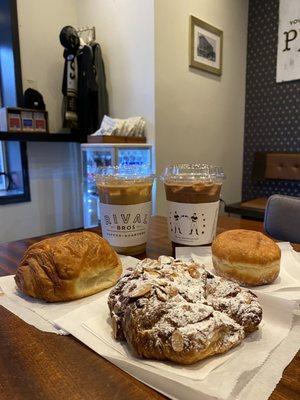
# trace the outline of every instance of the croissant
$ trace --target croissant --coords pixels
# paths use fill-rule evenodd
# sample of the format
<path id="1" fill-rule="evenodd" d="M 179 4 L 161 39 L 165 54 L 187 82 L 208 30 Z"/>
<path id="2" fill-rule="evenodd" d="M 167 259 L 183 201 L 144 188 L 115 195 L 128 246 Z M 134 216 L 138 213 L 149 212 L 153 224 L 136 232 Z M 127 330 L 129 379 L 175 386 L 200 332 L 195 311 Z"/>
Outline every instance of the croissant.
<path id="1" fill-rule="evenodd" d="M 20 291 L 32 297 L 42 299 L 48 302 L 68 301 L 91 295 L 114 285 L 120 277 L 122 270 L 120 259 L 116 253 L 103 238 L 96 234 L 91 232 L 78 232 L 52 237 L 33 244 L 26 251 L 17 269 L 15 277 L 15 281 Z"/>
<path id="2" fill-rule="evenodd" d="M 163 360 L 168 360 L 181 364 L 191 364 L 218 353 L 223 353 L 236 346 L 249 334 L 256 330 L 262 318 L 262 309 L 255 295 L 247 289 L 242 288 L 237 284 L 209 273 L 204 267 L 191 261 L 184 262 L 163 256 L 156 260 L 144 259 L 135 268 L 124 275 L 110 293 L 108 300 L 114 337 L 118 340 L 125 340 L 134 353 L 143 358 Z"/>

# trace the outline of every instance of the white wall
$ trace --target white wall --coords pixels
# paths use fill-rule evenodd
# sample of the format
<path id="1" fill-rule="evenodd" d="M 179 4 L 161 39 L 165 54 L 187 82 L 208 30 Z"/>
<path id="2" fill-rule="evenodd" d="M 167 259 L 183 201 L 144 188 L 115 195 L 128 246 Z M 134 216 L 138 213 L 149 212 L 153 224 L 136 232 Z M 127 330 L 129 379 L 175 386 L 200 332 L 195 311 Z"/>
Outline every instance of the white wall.
<path id="1" fill-rule="evenodd" d="M 61 27 L 69 24 L 74 26 L 95 25 L 97 40 L 101 43 L 107 74 L 107 86 L 109 91 L 111 116 L 123 118 L 142 114 L 148 122 L 148 141 L 156 145 L 157 169 L 160 173 L 166 165 L 173 162 L 208 162 L 222 165 L 228 177 L 224 187 L 224 199 L 229 202 L 240 200 L 242 171 L 247 21 L 248 0 L 117 0 L 18 0 L 22 72 L 24 88 L 29 85 L 28 80 L 34 81 L 37 89 L 43 93 L 50 115 L 51 130 L 61 130 L 61 86 L 63 66 L 62 48 L 58 38 Z M 79 151 L 78 145 L 69 144 L 29 143 L 28 148 L 32 202 L 0 207 L 0 241 L 12 240 L 82 226 L 81 207 Z M 188 34 L 190 13 L 224 30 L 223 73 L 221 78 L 202 71 L 188 69 Z M 165 212 L 165 199 L 161 184 L 159 184 L 158 214 Z"/>
<path id="2" fill-rule="evenodd" d="M 161 171 L 168 164 L 174 162 L 207 162 L 223 166 L 227 176 L 223 189 L 223 197 L 228 203 L 240 200 L 241 194 L 244 120 L 245 85 L 248 0 L 155 0 L 155 49 L 156 97 L 155 101 L 156 127 L 157 170 Z M 221 77 L 193 69 L 189 69 L 188 47 L 189 18 L 191 14 L 223 30 L 224 37 L 223 56 L 223 73 Z M 158 199 L 158 214 L 165 214 L 165 197 L 162 186 L 159 184 Z"/>
<path id="3" fill-rule="evenodd" d="M 0 242 L 9 241 L 75 228 L 82 226 L 82 217 L 79 145 L 66 143 L 27 143 L 31 197 L 31 202 L 0 206 Z M 42 92 L 49 114 L 51 132 L 61 131 L 61 104 L 62 100 L 61 89 L 63 70 L 63 49 L 59 42 L 59 32 L 64 25 L 77 25 L 75 0 L 17 0 L 22 74 L 24 90 L 29 86 L 27 79 L 36 81 L 36 89 Z"/>
<path id="4" fill-rule="evenodd" d="M 107 83 L 110 99 L 111 116 L 123 118 L 140 114 L 147 119 L 149 141 L 154 144 L 154 0 L 144 0 L 142 9 L 139 0 L 89 0 L 85 1 L 69 0 L 17 0 L 22 72 L 24 90 L 31 85 L 43 94 L 48 111 L 51 131 L 61 131 L 61 105 L 62 99 L 61 88 L 63 69 L 63 49 L 59 41 L 59 32 L 64 25 L 80 26 L 87 25 L 96 25 L 97 40 L 101 43 L 107 74 Z M 32 202 L 0 206 L 0 241 L 14 240 L 82 226 L 79 149 L 79 145 L 58 143 L 28 143 L 28 150 L 30 182 Z"/>
<path id="5" fill-rule="evenodd" d="M 23 89 L 32 87 L 42 93 L 49 113 L 49 126 L 51 132 L 60 132 L 62 129 L 62 96 L 61 89 L 62 85 L 64 61 L 63 54 L 63 48 L 59 40 L 59 34 L 62 28 L 66 25 L 70 25 L 77 26 L 77 19 L 76 0 L 17 0 L 20 45 L 21 63 L 22 71 Z"/>
<path id="6" fill-rule="evenodd" d="M 79 145 L 62 143 L 38 143 L 32 142 L 27 144 L 28 150 L 29 173 L 30 179 L 31 202 L 3 205 L 0 206 L 0 242 L 10 241 L 77 228 L 82 226 L 82 214 L 81 195 L 80 174 Z"/>
<path id="7" fill-rule="evenodd" d="M 155 139 L 154 130 L 154 0 L 77 0 L 78 22 L 79 26 L 96 26 L 96 39 L 101 45 L 106 69 L 107 81 L 107 86 L 109 94 L 110 112 L 112 117 L 123 118 L 140 115 L 146 118 L 148 130 L 147 134 L 149 143 L 154 143 Z"/>

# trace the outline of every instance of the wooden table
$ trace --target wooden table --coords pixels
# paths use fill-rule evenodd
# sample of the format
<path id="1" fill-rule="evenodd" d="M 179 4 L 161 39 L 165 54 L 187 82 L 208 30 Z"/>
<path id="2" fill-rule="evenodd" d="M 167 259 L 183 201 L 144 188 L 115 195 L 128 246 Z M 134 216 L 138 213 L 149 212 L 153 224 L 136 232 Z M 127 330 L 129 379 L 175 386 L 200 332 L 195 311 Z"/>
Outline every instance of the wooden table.
<path id="1" fill-rule="evenodd" d="M 258 199 L 254 199 L 242 202 L 231 204 L 225 205 L 225 212 L 226 212 L 230 214 L 236 214 L 244 218 L 249 219 L 253 219 L 261 221 L 263 221 L 267 202 L 268 198 L 256 198 Z"/>
<path id="2" fill-rule="evenodd" d="M 0 309 L 0 400 L 35 400 L 39 399 L 44 400 L 132 400 L 165 399 L 165 397 L 136 380 L 101 357 L 71 336 L 59 336 L 54 334 L 41 332 L 23 321 L 2 307 Z M 300 352 L 285 369 L 282 379 L 269 399 L 275 400 L 300 400 Z M 154 258 L 162 254 L 171 255 L 171 246 L 167 236 L 166 220 L 162 217 L 153 217 L 150 228 L 150 237 L 146 256 Z M 35 238 L 0 245 L 0 275 L 13 274 L 27 246 L 42 238 Z M 230 229 L 239 228 L 251 229 L 261 231 L 263 226 L 261 222 L 228 217 L 220 217 L 218 225 L 219 232 Z M 294 248 L 300 252 L 300 244 Z"/>

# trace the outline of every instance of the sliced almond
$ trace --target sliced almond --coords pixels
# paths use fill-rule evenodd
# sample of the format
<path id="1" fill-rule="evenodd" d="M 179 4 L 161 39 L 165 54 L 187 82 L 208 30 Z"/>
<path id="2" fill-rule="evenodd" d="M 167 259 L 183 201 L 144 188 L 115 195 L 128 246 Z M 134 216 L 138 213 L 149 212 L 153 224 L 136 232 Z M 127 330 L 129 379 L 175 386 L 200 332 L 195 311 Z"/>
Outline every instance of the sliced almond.
<path id="1" fill-rule="evenodd" d="M 147 272 L 156 270 L 157 269 L 153 266 L 145 266 L 144 269 L 144 271 L 148 271 Z"/>
<path id="2" fill-rule="evenodd" d="M 183 337 L 179 330 L 175 330 L 172 334 L 171 339 L 171 343 L 172 347 L 175 352 L 179 352 L 183 351 L 184 345 Z"/>
<path id="3" fill-rule="evenodd" d="M 174 278 L 178 277 L 178 274 L 176 272 L 172 271 L 169 272 L 168 270 L 166 273 L 165 271 L 165 274 L 169 280 L 170 279 L 172 278 L 174 281 Z"/>
<path id="4" fill-rule="evenodd" d="M 140 276 L 141 276 L 142 272 L 143 271 L 137 270 L 135 270 L 132 274 L 132 276 L 136 278 Z"/>
<path id="5" fill-rule="evenodd" d="M 159 272 L 155 270 L 146 270 L 146 272 L 148 275 L 155 276 L 155 277 L 159 276 Z"/>
<path id="6" fill-rule="evenodd" d="M 160 285 L 159 284 L 159 289 L 165 293 L 165 294 L 169 294 L 169 289 L 166 285 L 166 282 L 164 282 L 164 286 Z"/>
<path id="7" fill-rule="evenodd" d="M 178 293 L 178 289 L 176 287 L 172 286 L 169 288 L 169 294 L 171 297 L 175 297 Z"/>
<path id="8" fill-rule="evenodd" d="M 157 286 L 158 284 L 162 291 L 163 290 L 164 292 L 164 287 L 167 286 L 167 281 L 163 279 L 157 278 L 159 279 L 156 279 Z"/>
<path id="9" fill-rule="evenodd" d="M 175 260 L 171 257 L 167 256 L 160 256 L 158 259 L 158 261 L 159 263 L 164 265 L 168 265 L 173 264 L 171 263 Z"/>
<path id="10" fill-rule="evenodd" d="M 200 273 L 197 267 L 195 266 L 190 266 L 188 269 L 188 271 L 191 277 L 195 279 L 201 278 L 200 277 Z"/>
<path id="11" fill-rule="evenodd" d="M 112 324 L 113 334 L 114 338 L 117 339 L 118 326 L 116 317 L 113 315 L 111 319 L 112 320 Z"/>
<path id="12" fill-rule="evenodd" d="M 129 293 L 129 297 L 132 298 L 136 298 L 141 297 L 148 293 L 152 288 L 152 284 L 148 283 L 144 283 L 146 284 L 143 284 L 134 289 L 133 291 Z"/>
<path id="13" fill-rule="evenodd" d="M 167 301 L 168 297 L 166 293 L 163 292 L 160 288 L 156 287 L 155 289 L 157 297 L 159 300 L 164 302 Z"/>

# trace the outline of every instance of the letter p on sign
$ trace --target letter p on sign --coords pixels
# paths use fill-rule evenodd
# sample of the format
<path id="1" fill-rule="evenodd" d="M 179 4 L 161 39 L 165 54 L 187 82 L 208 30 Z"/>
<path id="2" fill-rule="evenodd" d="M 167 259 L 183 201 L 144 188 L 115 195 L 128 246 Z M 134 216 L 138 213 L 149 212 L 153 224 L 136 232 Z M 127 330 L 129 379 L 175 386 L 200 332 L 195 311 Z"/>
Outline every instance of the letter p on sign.
<path id="1" fill-rule="evenodd" d="M 276 82 L 290 81 L 300 79 L 300 4 L 300 0 L 280 0 L 279 15 L 277 58 L 277 65 Z"/>

